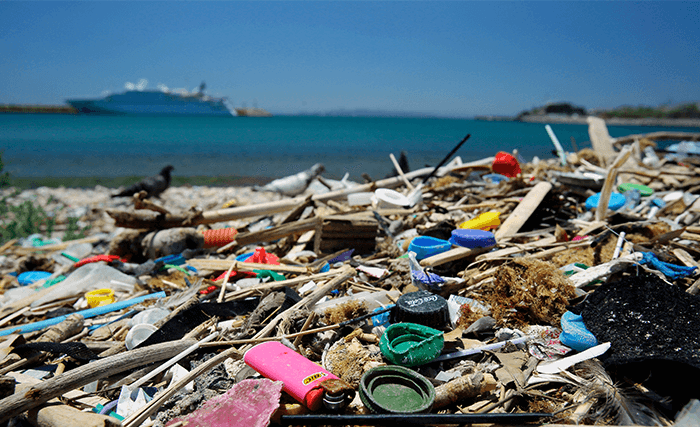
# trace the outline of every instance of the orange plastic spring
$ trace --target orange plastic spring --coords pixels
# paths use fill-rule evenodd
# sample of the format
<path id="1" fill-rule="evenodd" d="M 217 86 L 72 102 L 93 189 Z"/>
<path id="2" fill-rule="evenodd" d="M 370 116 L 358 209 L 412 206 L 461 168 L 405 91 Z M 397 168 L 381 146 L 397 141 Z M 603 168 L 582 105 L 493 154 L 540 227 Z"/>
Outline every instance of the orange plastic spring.
<path id="1" fill-rule="evenodd" d="M 206 230 L 202 232 L 204 239 L 205 247 L 221 247 L 226 245 L 234 241 L 236 236 L 239 232 L 234 228 L 223 228 L 217 229 Z"/>

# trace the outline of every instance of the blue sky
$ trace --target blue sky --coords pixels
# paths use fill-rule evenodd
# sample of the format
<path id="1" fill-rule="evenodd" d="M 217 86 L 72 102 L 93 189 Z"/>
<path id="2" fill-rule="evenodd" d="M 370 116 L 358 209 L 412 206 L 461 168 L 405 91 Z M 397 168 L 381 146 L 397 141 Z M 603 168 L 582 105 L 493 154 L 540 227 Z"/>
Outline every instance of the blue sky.
<path id="1" fill-rule="evenodd" d="M 700 101 L 700 2 L 512 2 L 508 1 L 438 2 L 0 2 L 0 103 L 62 104 L 66 98 L 99 96 L 106 91 L 121 91 L 125 83 L 147 78 L 152 89 L 160 82 L 172 88 L 194 88 L 206 80 L 209 95 L 227 96 L 235 106 L 255 104 L 275 113 L 321 112 L 340 108 L 415 112 L 460 117 L 484 114 L 509 115 L 552 101 L 567 101 L 588 108 L 612 108 L 623 105 L 653 105 Z"/>

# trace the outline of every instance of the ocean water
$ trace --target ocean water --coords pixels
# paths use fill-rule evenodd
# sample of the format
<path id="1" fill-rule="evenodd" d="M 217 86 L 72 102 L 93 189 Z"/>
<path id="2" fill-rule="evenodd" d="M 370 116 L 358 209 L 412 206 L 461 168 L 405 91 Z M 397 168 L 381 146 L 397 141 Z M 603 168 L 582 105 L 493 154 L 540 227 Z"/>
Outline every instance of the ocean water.
<path id="1" fill-rule="evenodd" d="M 283 116 L 266 118 L 241 117 L 217 118 L 130 117 L 27 114 L 0 114 L 0 152 L 7 172 L 16 177 L 122 176 L 153 175 L 168 163 L 175 167 L 174 174 L 184 176 L 248 176 L 277 178 L 298 172 L 320 162 L 326 167 L 325 177 L 339 179 L 347 172 L 356 181 L 363 172 L 378 180 L 392 171 L 390 152 L 398 158 L 402 150 L 406 152 L 411 169 L 437 165 L 468 133 L 472 137 L 455 153 L 465 162 L 492 156 L 498 152 L 518 150 L 522 161 L 531 161 L 533 157 L 552 158 L 553 145 L 543 124 L 434 118 L 374 118 Z M 566 151 L 590 147 L 587 125 L 551 124 L 552 128 Z M 609 133 L 614 137 L 665 130 L 700 132 L 700 129 L 627 126 L 609 126 Z"/>

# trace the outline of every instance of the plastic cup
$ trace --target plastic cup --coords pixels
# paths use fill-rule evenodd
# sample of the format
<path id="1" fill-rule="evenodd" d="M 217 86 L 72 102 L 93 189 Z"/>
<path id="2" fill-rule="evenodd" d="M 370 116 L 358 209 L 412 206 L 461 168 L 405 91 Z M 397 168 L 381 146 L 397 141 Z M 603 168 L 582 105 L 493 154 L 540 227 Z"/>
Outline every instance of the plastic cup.
<path id="1" fill-rule="evenodd" d="M 131 350 L 150 337 L 157 329 L 154 325 L 150 324 L 137 324 L 132 327 L 128 333 L 125 339 L 125 344 L 127 349 Z"/>

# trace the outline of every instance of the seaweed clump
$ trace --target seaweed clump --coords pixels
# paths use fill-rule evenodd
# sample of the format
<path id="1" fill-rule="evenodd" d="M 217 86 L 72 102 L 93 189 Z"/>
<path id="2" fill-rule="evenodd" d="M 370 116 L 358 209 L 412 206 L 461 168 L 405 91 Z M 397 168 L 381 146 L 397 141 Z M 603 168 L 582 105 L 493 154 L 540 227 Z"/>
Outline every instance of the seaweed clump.
<path id="1" fill-rule="evenodd" d="M 562 315 L 565 311 L 570 299 L 575 296 L 575 289 L 563 273 L 550 263 L 535 259 L 522 259 L 507 264 L 498 270 L 493 282 L 481 292 L 484 302 L 491 307 L 491 315 L 500 323 L 508 326 L 519 327 L 535 324 L 543 324 L 558 326 Z"/>

